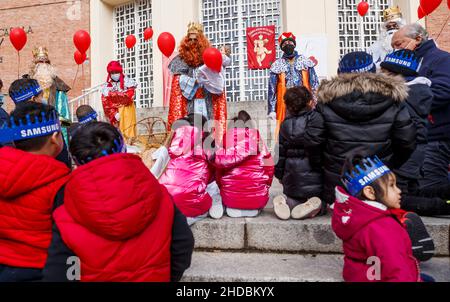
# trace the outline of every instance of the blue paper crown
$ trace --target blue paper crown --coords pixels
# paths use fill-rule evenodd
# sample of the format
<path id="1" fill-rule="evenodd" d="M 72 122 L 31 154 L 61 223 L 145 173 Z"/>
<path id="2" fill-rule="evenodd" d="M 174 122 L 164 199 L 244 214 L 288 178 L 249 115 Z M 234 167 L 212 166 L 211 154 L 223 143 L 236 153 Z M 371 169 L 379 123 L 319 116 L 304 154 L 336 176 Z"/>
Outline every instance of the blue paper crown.
<path id="1" fill-rule="evenodd" d="M 115 139 L 114 142 L 114 146 L 109 150 L 104 149 L 99 156 L 95 157 L 89 157 L 85 159 L 79 159 L 74 156 L 73 157 L 74 160 L 77 166 L 79 166 L 87 164 L 97 159 L 115 154 L 124 153 L 126 153 L 126 145 L 122 137 L 119 138 L 121 139 Z"/>
<path id="2" fill-rule="evenodd" d="M 12 92 L 10 95 L 11 99 L 17 104 L 28 100 L 32 98 L 33 97 L 37 96 L 42 92 L 42 88 L 40 86 L 37 81 L 30 81 L 23 87 L 22 87 L 17 91 Z"/>
<path id="3" fill-rule="evenodd" d="M 343 57 L 343 58 L 339 64 L 339 73 L 357 73 L 374 72 L 376 71 L 376 67 L 373 61 L 373 57 L 369 54 L 365 53 L 350 53 Z"/>
<path id="4" fill-rule="evenodd" d="M 46 113 L 44 112 L 41 113 L 42 121 L 39 121 L 38 116 L 34 116 L 34 122 L 31 121 L 31 115 L 26 115 L 26 121 L 25 125 L 23 120 L 19 120 L 19 124 L 17 125 L 13 117 L 10 118 L 11 126 L 8 126 L 6 122 L 0 130 L 0 143 L 4 143 L 16 141 L 26 140 L 38 137 L 47 136 L 57 132 L 61 131 L 60 119 L 59 121 L 58 113 L 54 109 L 50 114 L 49 118 L 46 118 Z"/>
<path id="5" fill-rule="evenodd" d="M 384 61 L 384 63 L 393 64 L 391 65 L 396 65 L 401 68 L 404 68 L 411 71 L 415 73 L 419 71 L 422 63 L 422 59 L 421 59 L 415 55 L 413 51 L 407 50 L 401 50 L 393 52 L 387 55 Z"/>
<path id="6" fill-rule="evenodd" d="M 352 196 L 356 196 L 360 192 L 362 191 L 364 187 L 368 186 L 380 178 L 387 174 L 391 173 L 391 170 L 376 156 L 373 158 L 367 158 L 363 160 L 364 166 L 356 165 L 356 171 L 352 171 L 351 174 L 346 173 L 342 179 L 342 182 L 347 190 Z"/>
<path id="7" fill-rule="evenodd" d="M 86 124 L 92 121 L 95 121 L 97 119 L 98 115 L 94 110 L 93 112 L 88 115 L 84 117 L 79 119 L 79 123 L 82 124 Z"/>

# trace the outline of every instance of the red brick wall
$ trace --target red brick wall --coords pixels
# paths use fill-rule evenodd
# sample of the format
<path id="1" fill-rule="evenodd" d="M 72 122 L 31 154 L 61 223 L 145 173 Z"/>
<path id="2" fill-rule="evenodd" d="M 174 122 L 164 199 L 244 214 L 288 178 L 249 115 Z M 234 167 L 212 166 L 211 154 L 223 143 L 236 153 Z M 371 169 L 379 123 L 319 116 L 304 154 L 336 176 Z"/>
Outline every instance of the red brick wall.
<path id="1" fill-rule="evenodd" d="M 20 76 L 29 72 L 29 67 L 33 58 L 32 53 L 33 48 L 37 46 L 46 46 L 49 51 L 49 57 L 53 65 L 57 68 L 58 74 L 72 89 L 68 96 L 72 97 L 80 95 L 82 89 L 90 87 L 90 65 L 87 61 L 84 65 L 84 85 L 81 80 L 81 67 L 76 84 L 72 87 L 77 70 L 77 66 L 73 58 L 73 54 L 76 49 L 73 43 L 73 35 L 77 30 L 82 29 L 89 32 L 90 21 L 89 12 L 89 0 L 81 0 L 80 14 L 76 14 L 76 10 L 73 10 L 73 5 L 78 3 L 74 0 L 69 1 L 53 0 L 0 0 L 0 77 L 4 83 L 3 93 L 6 93 L 11 82 L 17 79 L 18 61 L 17 52 L 10 43 L 9 32 L 11 27 L 24 27 L 26 32 L 31 28 L 32 32 L 28 34 L 28 40 L 26 45 L 20 53 Z M 7 109 L 12 110 L 11 104 L 7 103 Z"/>
<path id="2" fill-rule="evenodd" d="M 450 21 L 449 17 L 450 15 L 450 11 L 447 5 L 447 1 L 444 0 L 439 8 L 428 17 L 426 19 L 426 25 L 429 32 L 432 38 L 436 39 L 437 37 L 437 42 L 440 48 L 449 52 L 450 52 Z"/>

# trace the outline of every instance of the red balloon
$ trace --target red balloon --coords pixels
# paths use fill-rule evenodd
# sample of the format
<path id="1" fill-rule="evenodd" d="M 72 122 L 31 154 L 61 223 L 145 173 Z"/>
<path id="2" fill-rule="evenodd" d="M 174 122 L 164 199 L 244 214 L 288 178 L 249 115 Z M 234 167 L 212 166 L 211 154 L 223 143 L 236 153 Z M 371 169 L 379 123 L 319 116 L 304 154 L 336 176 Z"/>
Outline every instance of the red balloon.
<path id="1" fill-rule="evenodd" d="M 86 53 L 82 53 L 77 50 L 74 54 L 74 58 L 75 62 L 79 65 L 83 64 L 86 60 L 87 56 Z"/>
<path id="2" fill-rule="evenodd" d="M 91 43 L 91 39 L 90 34 L 83 30 L 80 30 L 76 32 L 73 37 L 73 41 L 76 47 L 80 53 L 86 53 L 89 48 Z"/>
<path id="3" fill-rule="evenodd" d="M 171 33 L 165 32 L 159 35 L 157 43 L 160 50 L 165 56 L 169 58 L 173 53 L 175 49 L 176 44 L 175 39 Z"/>
<path id="4" fill-rule="evenodd" d="M 10 35 L 10 41 L 17 51 L 21 51 L 26 44 L 27 42 L 27 35 L 25 31 L 21 28 L 15 28 L 11 30 Z"/>
<path id="5" fill-rule="evenodd" d="M 368 3 L 369 2 L 362 1 L 364 2 L 360 2 L 358 6 L 358 12 L 362 18 L 363 17 L 367 14 L 368 10 L 369 12 L 369 7 L 370 7 Z"/>
<path id="6" fill-rule="evenodd" d="M 212 70 L 218 72 L 222 71 L 222 65 L 223 61 L 221 52 L 218 49 L 214 48 L 209 48 L 204 51 L 203 56 L 203 60 L 206 66 L 207 66 Z"/>
<path id="7" fill-rule="evenodd" d="M 144 40 L 146 41 L 150 40 L 153 36 L 154 33 L 152 28 L 147 28 L 144 32 Z"/>
<path id="8" fill-rule="evenodd" d="M 129 49 L 133 48 L 136 44 L 136 40 L 137 41 L 135 36 L 134 35 L 130 35 L 126 37 L 125 43 L 128 49 Z"/>
<path id="9" fill-rule="evenodd" d="M 422 8 L 425 15 L 429 15 L 439 7 L 443 0 L 420 0 L 420 5 Z"/>
<path id="10" fill-rule="evenodd" d="M 420 5 L 418 8 L 418 16 L 419 20 L 425 17 L 425 12 L 424 12 L 422 7 Z"/>

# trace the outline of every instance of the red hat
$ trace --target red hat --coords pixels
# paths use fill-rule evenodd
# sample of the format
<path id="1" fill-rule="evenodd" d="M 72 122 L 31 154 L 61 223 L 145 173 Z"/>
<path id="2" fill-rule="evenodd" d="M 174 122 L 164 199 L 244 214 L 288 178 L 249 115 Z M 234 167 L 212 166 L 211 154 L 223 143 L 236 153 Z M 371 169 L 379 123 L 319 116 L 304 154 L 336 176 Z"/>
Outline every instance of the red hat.
<path id="1" fill-rule="evenodd" d="M 280 46 L 285 42 L 289 40 L 290 41 L 294 42 L 295 46 L 296 44 L 296 39 L 295 35 L 291 32 L 284 32 L 279 38 L 279 44 Z"/>
<path id="2" fill-rule="evenodd" d="M 112 61 L 108 64 L 107 68 L 107 72 L 110 73 L 123 73 L 123 68 L 119 61 Z"/>
<path id="3" fill-rule="evenodd" d="M 111 74 L 114 73 L 120 73 L 121 75 L 120 77 L 121 89 L 124 90 L 124 81 L 125 77 L 123 72 L 123 68 L 120 62 L 116 61 L 112 61 L 108 64 L 107 69 L 108 74 L 107 81 L 110 84 L 107 86 L 111 87 L 112 86 L 111 81 Z"/>

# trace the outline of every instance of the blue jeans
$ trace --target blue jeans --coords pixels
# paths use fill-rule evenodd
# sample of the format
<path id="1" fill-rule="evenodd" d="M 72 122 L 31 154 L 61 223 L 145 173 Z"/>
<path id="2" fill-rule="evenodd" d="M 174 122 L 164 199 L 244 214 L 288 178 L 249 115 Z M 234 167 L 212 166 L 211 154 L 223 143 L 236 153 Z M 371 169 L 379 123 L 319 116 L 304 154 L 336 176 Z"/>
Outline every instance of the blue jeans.
<path id="1" fill-rule="evenodd" d="M 424 178 L 420 182 L 421 188 L 425 189 L 427 188 L 450 185 L 448 168 L 450 161 L 450 140 L 442 141 L 430 142 L 427 146 L 423 170 L 424 172 Z"/>

